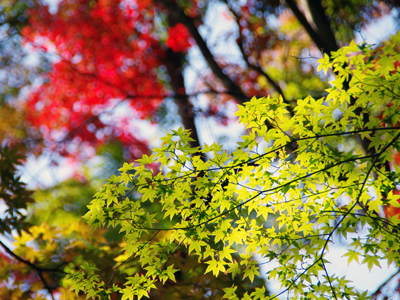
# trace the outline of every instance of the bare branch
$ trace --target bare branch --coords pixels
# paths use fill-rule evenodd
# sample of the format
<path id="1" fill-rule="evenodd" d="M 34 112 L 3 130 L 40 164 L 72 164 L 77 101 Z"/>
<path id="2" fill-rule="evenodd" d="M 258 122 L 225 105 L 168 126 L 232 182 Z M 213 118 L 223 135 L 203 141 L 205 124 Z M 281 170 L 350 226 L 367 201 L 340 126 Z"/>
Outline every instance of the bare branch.
<path id="1" fill-rule="evenodd" d="M 377 297 L 381 292 L 384 286 L 386 286 L 393 278 L 399 274 L 400 274 L 400 269 L 399 269 L 393 274 L 377 288 L 374 293 L 371 294 L 372 299 L 376 299 Z"/>
<path id="2" fill-rule="evenodd" d="M 309 23 L 306 18 L 297 6 L 297 5 L 294 0 L 286 0 L 286 2 L 294 14 L 301 24 L 305 29 L 309 35 L 310 37 L 321 51 L 321 52 L 325 53 L 330 54 L 328 47 L 325 44 L 316 32 Z"/>
<path id="3" fill-rule="evenodd" d="M 197 28 L 194 23 L 193 19 L 187 16 L 177 4 L 172 2 L 169 0 L 156 0 L 167 8 L 174 19 L 186 26 L 196 42 L 206 61 L 208 65 L 217 78 L 219 78 L 226 89 L 228 94 L 234 95 L 237 100 L 242 104 L 250 99 L 243 93 L 243 92 L 223 71 L 219 66 L 213 56 L 208 47 L 206 43 L 200 34 Z"/>
<path id="4" fill-rule="evenodd" d="M 229 4 L 227 0 L 223 0 L 226 4 L 231 13 L 233 14 L 236 19 L 237 23 L 239 27 L 239 35 L 240 37 L 238 43 L 239 48 L 242 54 L 244 60 L 248 66 L 250 68 L 254 70 L 265 77 L 270 84 L 282 97 L 284 102 L 288 104 L 290 104 L 289 103 L 285 97 L 283 92 L 281 88 L 261 67 L 251 63 L 250 62 L 247 55 L 246 55 L 243 44 L 243 39 L 242 30 L 241 32 L 242 27 L 239 21 L 240 20 L 240 16 L 235 12 Z M 289 110 L 291 114 L 292 115 L 293 115 L 292 111 L 289 106 Z"/>
<path id="5" fill-rule="evenodd" d="M 199 138 L 194 120 L 194 116 L 193 105 L 190 101 L 188 96 L 185 90 L 184 79 L 181 68 L 182 54 L 175 52 L 168 48 L 167 53 L 166 67 L 171 79 L 171 87 L 175 94 L 175 102 L 178 107 L 178 111 L 185 129 L 191 130 L 191 137 L 195 140 L 190 142 L 191 147 L 199 147 L 200 143 Z"/>
<path id="6" fill-rule="evenodd" d="M 323 51 L 329 55 L 333 51 L 337 51 L 339 48 L 337 44 L 335 36 L 332 30 L 329 18 L 326 14 L 324 8 L 322 7 L 321 0 L 304 0 L 303 2 L 305 6 L 306 14 L 309 20 L 310 24 L 324 45 Z"/>
<path id="7" fill-rule="evenodd" d="M 64 273 L 65 275 L 65 272 L 56 268 L 43 268 L 39 267 L 32 263 L 24 259 L 16 254 L 8 247 L 1 241 L 0 240 L 0 244 L 7 253 L 17 260 L 25 264 L 29 267 L 31 268 L 37 273 L 45 288 L 49 293 L 52 299 L 54 300 L 54 298 L 51 292 L 55 289 L 50 286 L 46 280 L 43 275 L 43 272 L 51 272 Z"/>

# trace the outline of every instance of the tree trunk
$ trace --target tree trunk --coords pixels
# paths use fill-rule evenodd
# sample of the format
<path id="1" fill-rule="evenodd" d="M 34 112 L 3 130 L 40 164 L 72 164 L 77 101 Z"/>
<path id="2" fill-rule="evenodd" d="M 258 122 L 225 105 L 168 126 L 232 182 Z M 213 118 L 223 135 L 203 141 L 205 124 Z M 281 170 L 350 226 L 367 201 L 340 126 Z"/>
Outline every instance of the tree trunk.
<path id="1" fill-rule="evenodd" d="M 182 74 L 183 68 L 182 62 L 183 58 L 183 53 L 175 52 L 171 49 L 167 49 L 167 54 L 166 67 L 170 77 L 171 77 L 171 87 L 175 95 L 175 102 L 178 107 L 178 112 L 182 120 L 183 126 L 187 129 L 191 130 L 191 136 L 195 141 L 190 142 L 190 147 L 196 147 L 200 146 L 199 138 L 198 135 L 194 120 L 193 106 L 188 97 L 186 91 L 184 83 L 184 79 Z"/>

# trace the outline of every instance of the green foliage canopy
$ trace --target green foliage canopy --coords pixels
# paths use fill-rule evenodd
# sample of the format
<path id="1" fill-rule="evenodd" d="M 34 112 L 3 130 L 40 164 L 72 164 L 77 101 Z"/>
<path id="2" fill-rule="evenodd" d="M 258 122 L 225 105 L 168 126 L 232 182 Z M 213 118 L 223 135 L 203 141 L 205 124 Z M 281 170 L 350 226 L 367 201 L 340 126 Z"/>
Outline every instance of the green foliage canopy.
<path id="1" fill-rule="evenodd" d="M 353 239 L 346 252 L 350 264 L 354 261 L 367 265 L 369 269 L 379 265 L 383 261 L 400 266 L 400 246 L 397 228 L 400 221 L 396 216 L 382 217 L 382 207 L 389 205 L 399 207 L 398 196 L 394 194 L 399 175 L 398 167 L 392 163 L 393 172 L 389 172 L 382 166 L 393 161 L 392 154 L 400 150 L 399 114 L 400 98 L 400 73 L 394 64 L 400 60 L 399 48 L 400 33 L 378 51 L 353 43 L 320 60 L 320 69 L 334 72 L 336 77 L 324 98 L 314 99 L 310 96 L 298 101 L 292 117 L 281 98 L 254 98 L 239 109 L 237 115 L 248 130 L 234 152 L 226 153 L 219 144 L 205 145 L 202 149 L 189 147 L 189 132 L 182 129 L 173 131 L 163 138 L 163 144 L 150 156 L 144 156 L 134 164 L 125 163 L 119 176 L 112 176 L 95 195 L 84 218 L 95 227 L 110 226 L 119 228 L 126 238 L 124 249 L 127 264 L 139 261 L 144 272 L 127 277 L 124 287 L 107 287 L 105 280 L 97 275 L 95 264 L 84 264 L 81 270 L 70 274 L 68 278 L 76 292 L 83 291 L 90 296 L 106 295 L 117 291 L 123 294 L 122 299 L 140 299 L 160 284 L 175 279 L 174 274 L 178 271 L 171 262 L 179 247 L 185 247 L 188 253 L 206 266 L 205 272 L 213 275 L 253 279 L 261 276 L 259 265 L 253 258 L 255 253 L 270 261 L 275 259 L 280 265 L 265 275 L 281 283 L 283 292 L 289 291 L 297 299 L 366 299 L 367 295 L 347 285 L 347 280 L 328 273 L 326 254 L 334 236 Z M 272 299 L 278 295 L 267 295 L 264 286 L 244 293 L 243 299 Z M 236 293 L 237 285 L 224 289 L 226 299 L 238 299 Z M 148 203 L 159 203 L 159 211 L 150 211 Z M 368 141 L 369 148 L 366 154 L 358 141 Z M 159 173 L 147 168 L 148 164 L 159 164 Z M 163 227 L 157 224 L 167 218 L 170 225 Z M 240 263 L 235 257 L 241 257 Z"/>

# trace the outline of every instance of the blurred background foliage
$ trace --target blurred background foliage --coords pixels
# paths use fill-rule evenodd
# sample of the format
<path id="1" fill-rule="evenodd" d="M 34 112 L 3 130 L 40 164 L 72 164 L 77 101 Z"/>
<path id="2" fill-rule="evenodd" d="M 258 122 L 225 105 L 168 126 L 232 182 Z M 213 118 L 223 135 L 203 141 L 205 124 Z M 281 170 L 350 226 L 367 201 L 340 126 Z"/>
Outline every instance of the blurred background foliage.
<path id="1" fill-rule="evenodd" d="M 82 219 L 97 188 L 126 161 L 131 161 L 150 151 L 164 131 L 182 125 L 191 130 L 197 145 L 210 140 L 226 140 L 226 146 L 235 141 L 243 130 L 236 127 L 237 121 L 232 115 L 235 105 L 253 97 L 282 94 L 292 109 L 296 106 L 296 100 L 310 95 L 316 99 L 322 97 L 333 74 L 324 75 L 316 72 L 316 59 L 349 43 L 374 21 L 387 17 L 398 23 L 400 1 L 346 0 L 296 1 L 164 0 L 100 1 L 70 0 L 53 3 L 45 1 L 5 0 L 0 5 L 0 198 L 2 202 L 0 268 L 0 299 L 84 299 L 85 295 L 71 293 L 69 283 L 63 279 L 66 272 L 71 272 L 86 262 L 96 263 L 100 275 L 108 285 L 120 285 L 126 276 L 141 272 L 138 262 L 122 255 L 120 249 L 126 239 L 118 227 L 111 230 L 91 229 Z M 194 299 L 222 299 L 223 289 L 235 283 L 242 289 L 238 294 L 267 284 L 258 277 L 253 283 L 225 276 L 214 278 L 211 273 L 203 275 L 205 266 L 178 248 L 172 262 L 182 270 L 177 275 L 177 281 L 161 285 L 149 298 Z M 28 170 L 20 167 L 33 157 L 46 161 L 59 172 L 66 172 L 63 168 L 72 170 L 70 178 L 49 186 L 41 176 L 42 169 Z M 27 172 L 33 173 L 28 190 L 19 177 Z M 95 24 L 101 29 L 97 33 L 89 24 Z M 152 125 L 158 125 L 156 132 L 150 130 Z M 156 203 L 147 210 L 159 209 Z M 168 225 L 168 220 L 159 220 L 162 225 Z M 308 22 L 309 30 L 299 14 Z M 120 299 L 116 293 L 110 299 Z M 107 56 L 114 48 L 115 55 Z"/>

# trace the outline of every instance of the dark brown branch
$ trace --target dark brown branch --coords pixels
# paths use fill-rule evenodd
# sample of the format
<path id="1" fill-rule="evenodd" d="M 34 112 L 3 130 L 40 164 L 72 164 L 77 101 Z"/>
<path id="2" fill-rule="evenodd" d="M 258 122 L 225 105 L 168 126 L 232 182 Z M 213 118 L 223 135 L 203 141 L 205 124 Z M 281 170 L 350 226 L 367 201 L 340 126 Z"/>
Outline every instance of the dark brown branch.
<path id="1" fill-rule="evenodd" d="M 384 282 L 376 289 L 374 293 L 371 294 L 372 299 L 376 298 L 381 292 L 382 288 L 386 285 L 396 276 L 400 273 L 400 269 L 399 269 L 393 274 Z"/>
<path id="2" fill-rule="evenodd" d="M 311 25 L 318 36 L 324 45 L 323 51 L 329 55 L 333 51 L 337 51 L 339 48 L 337 44 L 335 36 L 332 30 L 329 17 L 326 15 L 325 10 L 322 6 L 321 0 L 305 0 L 304 2 L 307 6 L 305 8 L 310 15 L 309 18 L 310 18 L 309 22 L 312 22 Z"/>
<path id="3" fill-rule="evenodd" d="M 286 104 L 290 104 L 289 103 L 285 97 L 281 88 L 261 67 L 251 63 L 250 62 L 247 55 L 246 55 L 243 43 L 242 27 L 240 24 L 239 19 L 240 21 L 240 16 L 235 12 L 229 4 L 227 0 L 224 0 L 228 8 L 233 15 L 236 19 L 238 27 L 239 27 L 239 38 L 238 45 L 241 52 L 244 60 L 248 67 L 254 70 L 265 77 L 272 87 L 282 96 L 283 100 Z M 290 106 L 288 106 L 291 115 L 293 115 L 293 113 Z"/>
<path id="4" fill-rule="evenodd" d="M 321 4 L 320 0 L 308 0 L 306 1 L 315 29 L 313 29 L 307 19 L 299 9 L 294 0 L 286 0 L 287 4 L 319 49 L 324 53 L 330 55 L 332 51 L 336 51 L 339 49 L 332 30 L 330 26 L 329 21 Z M 370 154 L 375 155 L 376 153 L 374 149 L 370 149 L 370 140 L 363 139 L 357 134 L 355 138 L 365 154 Z M 362 114 L 364 123 L 367 124 L 369 121 L 369 115 L 361 111 L 363 110 L 359 107 L 353 112 L 357 115 Z M 343 83 L 343 89 L 348 90 L 351 78 Z M 355 106 L 357 98 L 351 97 L 350 102 L 350 106 Z M 385 170 L 389 171 L 391 170 L 388 161 L 385 165 Z M 372 172 L 374 178 L 376 178 L 376 171 Z"/>
<path id="5" fill-rule="evenodd" d="M 52 294 L 53 288 L 49 285 L 43 275 L 43 272 L 54 272 L 65 273 L 65 272 L 56 268 L 41 268 L 26 260 L 16 254 L 1 241 L 0 240 L 0 244 L 7 253 L 20 262 L 24 263 L 26 265 L 32 269 L 37 273 L 45 288 L 49 293 L 52 299 L 54 300 L 54 298 Z"/>
<path id="6" fill-rule="evenodd" d="M 305 29 L 310 37 L 321 51 L 324 53 L 330 54 L 329 50 L 327 46 L 312 27 L 309 23 L 306 18 L 297 6 L 297 5 L 294 0 L 286 0 L 286 2 L 289 7 L 298 20 Z"/>
<path id="7" fill-rule="evenodd" d="M 195 140 L 189 143 L 191 147 L 200 147 L 199 138 L 194 120 L 193 106 L 189 99 L 189 97 L 185 91 L 184 79 L 182 73 L 182 67 L 181 62 L 183 58 L 181 53 L 169 49 L 165 52 L 167 52 L 167 59 L 165 64 L 168 72 L 171 78 L 171 87 L 175 94 L 174 98 L 176 103 L 178 107 L 178 112 L 182 120 L 182 122 L 185 128 L 191 130 L 191 135 L 189 136 Z"/>
<path id="8" fill-rule="evenodd" d="M 168 9 L 171 16 L 179 22 L 186 26 L 196 42 L 208 65 L 216 77 L 220 80 L 223 85 L 227 90 L 227 93 L 232 95 L 242 104 L 250 99 L 243 93 L 243 92 L 223 71 L 219 66 L 213 56 L 208 47 L 206 43 L 200 34 L 192 18 L 188 17 L 178 5 L 169 0 L 155 0 L 164 5 Z"/>

